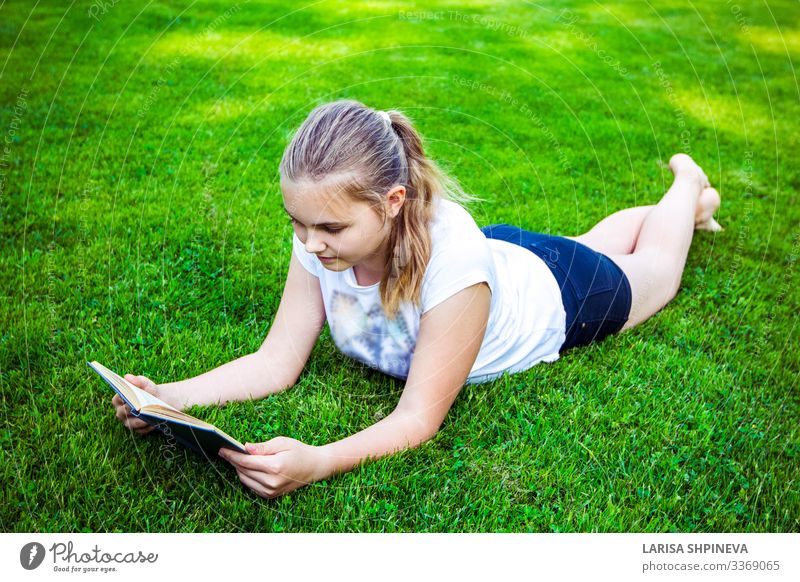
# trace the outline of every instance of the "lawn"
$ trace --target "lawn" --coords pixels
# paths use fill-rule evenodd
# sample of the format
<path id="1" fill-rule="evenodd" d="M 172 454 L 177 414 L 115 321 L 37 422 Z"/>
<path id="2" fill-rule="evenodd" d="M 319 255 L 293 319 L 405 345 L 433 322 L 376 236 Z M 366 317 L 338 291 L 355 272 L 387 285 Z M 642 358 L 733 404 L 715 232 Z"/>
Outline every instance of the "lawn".
<path id="1" fill-rule="evenodd" d="M 49 2 L 0 4 L 0 276 L 0 362 L 2 531 L 236 531 L 783 532 L 800 530 L 800 424 L 798 310 L 800 91 L 794 64 L 800 57 L 797 2 L 519 2 L 423 3 L 319 2 L 293 8 L 282 2 Z M 164 439 L 130 435 L 113 416 L 110 391 L 86 365 L 88 360 L 164 382 L 191 377 L 259 348 L 278 306 L 291 251 L 291 226 L 282 211 L 277 164 L 290 135 L 314 105 L 350 97 L 379 109 L 400 108 L 415 121 L 430 154 L 480 200 L 469 208 L 479 225 L 503 222 L 561 235 L 576 235 L 617 209 L 657 202 L 672 177 L 663 164 L 676 151 L 692 154 L 724 198 L 718 219 L 725 231 L 696 234 L 677 299 L 641 326 L 527 371 L 463 389 L 438 434 L 426 443 L 274 500 L 259 499 L 240 483 L 230 466 L 166 447 Z M 243 441 L 261 441 L 283 434 L 318 446 L 360 431 L 394 408 L 404 385 L 339 354 L 326 327 L 296 387 L 260 401 L 189 410 Z"/>

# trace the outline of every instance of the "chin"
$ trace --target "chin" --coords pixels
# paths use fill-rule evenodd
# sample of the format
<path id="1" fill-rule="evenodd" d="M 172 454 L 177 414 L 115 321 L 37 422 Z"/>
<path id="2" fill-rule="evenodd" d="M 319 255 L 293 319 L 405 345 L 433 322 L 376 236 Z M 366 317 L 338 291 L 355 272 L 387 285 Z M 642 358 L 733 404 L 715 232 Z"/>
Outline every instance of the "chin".
<path id="1" fill-rule="evenodd" d="M 328 270 L 339 272 L 339 271 L 343 271 L 348 269 L 350 265 L 343 260 L 339 259 L 334 263 L 329 264 L 321 263 L 324 268 Z"/>

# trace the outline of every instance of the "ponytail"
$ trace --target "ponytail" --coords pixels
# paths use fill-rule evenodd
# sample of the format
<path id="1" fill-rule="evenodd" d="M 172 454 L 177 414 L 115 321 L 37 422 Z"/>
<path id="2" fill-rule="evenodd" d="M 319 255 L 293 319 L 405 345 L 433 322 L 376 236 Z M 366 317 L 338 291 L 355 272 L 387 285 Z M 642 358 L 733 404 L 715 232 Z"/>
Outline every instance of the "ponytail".
<path id="1" fill-rule="evenodd" d="M 343 100 L 322 105 L 313 110 L 298 130 L 284 153 L 280 168 L 281 175 L 292 180 L 307 178 L 321 182 L 328 176 L 346 177 L 347 182 L 338 184 L 352 199 L 368 202 L 382 213 L 385 195 L 394 186 L 403 185 L 407 194 L 398 214 L 392 219 L 385 261 L 386 268 L 380 282 L 379 291 L 383 310 L 389 318 L 395 318 L 403 301 L 420 307 L 422 284 L 432 250 L 430 228 L 436 206 L 441 198 L 462 204 L 478 199 L 466 193 L 457 182 L 442 171 L 435 162 L 426 156 L 422 140 L 408 117 L 399 110 L 387 111 L 389 123 L 386 117 L 356 101 Z"/>

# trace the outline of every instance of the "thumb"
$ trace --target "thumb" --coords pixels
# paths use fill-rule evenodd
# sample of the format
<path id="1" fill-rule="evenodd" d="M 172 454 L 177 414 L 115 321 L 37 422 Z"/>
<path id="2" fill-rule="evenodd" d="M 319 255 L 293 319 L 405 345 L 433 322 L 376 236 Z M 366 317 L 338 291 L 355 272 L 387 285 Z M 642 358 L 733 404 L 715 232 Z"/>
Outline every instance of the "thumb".
<path id="1" fill-rule="evenodd" d="M 134 374 L 127 373 L 129 374 L 125 374 L 124 379 L 135 386 L 140 387 L 140 382 L 137 376 L 132 375 Z"/>
<path id="2" fill-rule="evenodd" d="M 141 375 L 137 377 L 139 381 L 139 386 L 143 389 L 153 394 L 156 394 L 156 387 L 155 383 L 148 378 Z"/>
<path id="3" fill-rule="evenodd" d="M 140 375 L 126 374 L 124 377 L 129 383 L 151 394 L 158 396 L 158 392 L 155 383 L 148 378 Z"/>
<path id="4" fill-rule="evenodd" d="M 284 437 L 276 437 L 265 442 L 259 443 L 246 443 L 245 446 L 246 450 L 251 454 L 260 455 L 268 455 L 277 453 L 286 449 Z"/>

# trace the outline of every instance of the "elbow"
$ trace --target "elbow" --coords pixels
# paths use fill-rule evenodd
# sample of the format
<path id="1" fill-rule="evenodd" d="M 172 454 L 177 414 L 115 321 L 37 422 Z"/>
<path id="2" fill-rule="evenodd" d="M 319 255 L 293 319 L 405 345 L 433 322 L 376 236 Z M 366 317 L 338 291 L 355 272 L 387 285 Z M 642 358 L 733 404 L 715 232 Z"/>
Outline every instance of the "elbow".
<path id="1" fill-rule="evenodd" d="M 416 447 L 420 446 L 433 438 L 438 432 L 438 428 L 433 428 L 425 426 L 427 427 L 420 428 L 417 432 L 413 433 L 413 437 L 409 438 L 412 447 Z"/>
<path id="2" fill-rule="evenodd" d="M 397 407 L 392 413 L 402 420 L 406 427 L 405 432 L 412 445 L 417 446 L 431 439 L 437 434 L 442 423 L 442 420 L 437 421 L 424 414 L 414 410 L 401 408 Z"/>
<path id="3" fill-rule="evenodd" d="M 423 437 L 419 444 L 421 444 L 430 440 L 437 434 L 439 430 L 439 426 L 437 426 L 432 428 L 425 432 Z"/>
<path id="4" fill-rule="evenodd" d="M 431 439 L 438 433 L 443 422 L 443 419 L 428 419 L 422 422 L 422 427 L 423 442 L 427 441 Z"/>
<path id="5" fill-rule="evenodd" d="M 278 365 L 265 350 L 259 349 L 251 354 L 262 378 L 261 382 L 265 387 L 263 396 L 265 396 L 282 391 L 295 385 L 299 379 L 302 372 L 302 368 L 298 370 L 289 369 L 288 367 Z"/>
<path id="6" fill-rule="evenodd" d="M 424 425 L 417 434 L 417 446 L 422 444 L 432 439 L 438 432 L 439 426 Z"/>

